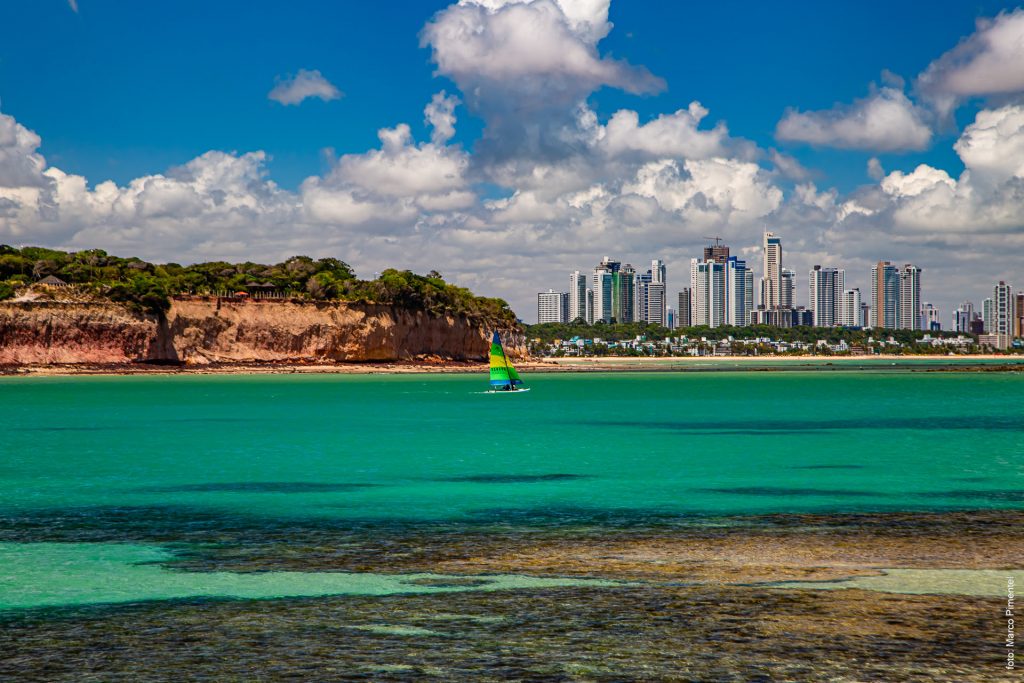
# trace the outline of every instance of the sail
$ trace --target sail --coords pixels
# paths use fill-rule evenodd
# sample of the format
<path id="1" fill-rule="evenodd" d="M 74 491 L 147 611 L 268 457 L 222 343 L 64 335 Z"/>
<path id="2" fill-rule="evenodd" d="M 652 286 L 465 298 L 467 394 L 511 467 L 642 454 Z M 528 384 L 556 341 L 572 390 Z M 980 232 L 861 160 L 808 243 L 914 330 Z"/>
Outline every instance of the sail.
<path id="1" fill-rule="evenodd" d="M 493 336 L 490 352 L 490 383 L 492 388 L 505 389 L 522 384 L 521 378 L 509 362 L 501 344 L 499 335 L 496 331 Z"/>

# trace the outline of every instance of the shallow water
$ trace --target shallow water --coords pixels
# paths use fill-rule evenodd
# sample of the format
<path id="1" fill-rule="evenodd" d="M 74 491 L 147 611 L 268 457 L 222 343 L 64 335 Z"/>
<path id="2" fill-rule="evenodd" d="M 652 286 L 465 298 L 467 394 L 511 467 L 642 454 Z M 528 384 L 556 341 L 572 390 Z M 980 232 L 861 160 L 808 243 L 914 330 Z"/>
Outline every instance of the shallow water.
<path id="1" fill-rule="evenodd" d="M 919 569 L 894 568 L 883 570 L 883 574 L 872 576 L 861 576 L 834 581 L 810 582 L 781 582 L 778 587 L 824 590 L 859 589 L 913 595 L 958 595 L 988 597 L 1005 597 L 1008 593 L 1008 585 L 1012 587 L 1024 585 L 1024 571 L 1018 570 L 961 569 Z"/>
<path id="2" fill-rule="evenodd" d="M 971 680 L 985 656 L 978 621 L 999 614 L 991 576 L 974 573 L 943 581 L 974 600 L 872 593 L 909 611 L 902 631 L 892 632 L 893 605 L 843 598 L 856 592 L 767 588 L 759 577 L 746 586 L 694 585 L 681 558 L 679 576 L 659 576 L 660 556 L 642 557 L 665 539 L 691 532 L 708 545 L 746 535 L 785 550 L 787 539 L 813 538 L 813 548 L 845 547 L 894 530 L 876 553 L 959 562 L 972 554 L 957 538 L 989 538 L 1013 529 L 1017 519 L 953 514 L 957 510 L 1024 510 L 1024 434 L 1020 413 L 1024 374 L 881 371 L 534 374 L 530 394 L 497 397 L 481 393 L 483 378 L 468 376 L 176 376 L 0 378 L 0 607 L 0 676 L 45 680 L 160 680 L 180 667 L 209 678 L 280 677 L 479 680 L 646 680 L 684 676 L 699 680 L 825 680 L 842 659 L 873 680 Z M 815 615 L 831 610 L 829 620 L 857 633 L 837 645 L 818 628 Z M 885 583 L 857 583 L 878 592 L 935 579 L 890 573 Z M 639 585 L 586 580 L 622 577 L 607 568 L 632 563 L 645 578 Z M 930 551 L 934 529 L 955 526 L 941 541 L 948 555 Z M 943 610 L 939 637 L 926 628 L 937 606 Z M 573 555 L 584 541 L 595 567 Z M 936 513 L 920 515 L 872 515 L 894 511 Z"/>
<path id="3" fill-rule="evenodd" d="M 1024 374 L 808 373 L 720 373 L 712 374 L 533 375 L 531 393 L 509 398 L 478 394 L 481 378 L 466 376 L 244 376 L 21 378 L 0 380 L 0 425 L 5 452 L 0 464 L 0 514 L 14 516 L 99 507 L 167 508 L 273 517 L 316 517 L 356 521 L 501 521 L 525 515 L 652 514 L 735 514 L 813 511 L 1024 507 L 1024 439 L 1019 404 L 1024 388 Z"/>
<path id="4" fill-rule="evenodd" d="M 606 581 L 502 575 L 489 575 L 469 580 L 465 577 L 433 574 L 399 574 L 324 572 L 263 572 L 251 573 L 178 571 L 160 564 L 173 560 L 173 555 L 158 547 L 123 544 L 68 543 L 0 543 L 0 610 L 197 598 L 261 599 L 339 595 L 380 596 L 402 594 L 516 590 L 583 586 L 606 587 L 622 584 Z"/>

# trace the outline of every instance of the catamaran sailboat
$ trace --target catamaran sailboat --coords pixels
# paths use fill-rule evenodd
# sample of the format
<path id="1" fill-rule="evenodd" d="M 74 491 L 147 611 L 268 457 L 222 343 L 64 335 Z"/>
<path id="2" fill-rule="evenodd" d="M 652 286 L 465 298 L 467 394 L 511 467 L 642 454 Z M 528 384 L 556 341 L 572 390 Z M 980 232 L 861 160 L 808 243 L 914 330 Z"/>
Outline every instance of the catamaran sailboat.
<path id="1" fill-rule="evenodd" d="M 519 375 L 509 362 L 501 343 L 499 332 L 494 332 L 490 352 L 490 380 L 491 390 L 487 393 L 521 393 L 530 389 L 522 386 L 523 382 Z"/>

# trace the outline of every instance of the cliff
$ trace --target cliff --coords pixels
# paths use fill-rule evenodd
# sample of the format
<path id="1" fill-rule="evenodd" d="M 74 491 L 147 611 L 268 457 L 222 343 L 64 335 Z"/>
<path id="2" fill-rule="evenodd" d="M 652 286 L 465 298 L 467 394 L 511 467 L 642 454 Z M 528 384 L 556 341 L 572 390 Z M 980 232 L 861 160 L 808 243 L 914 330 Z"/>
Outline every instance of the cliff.
<path id="1" fill-rule="evenodd" d="M 432 356 L 456 360 L 484 360 L 488 350 L 491 330 L 484 323 L 459 316 L 438 316 L 393 306 L 339 302 L 306 303 L 279 301 L 236 301 L 208 298 L 173 300 L 170 310 L 163 316 L 144 315 L 116 303 L 99 301 L 85 302 L 31 301 L 0 302 L 0 364 L 47 364 L 161 362 L 193 364 L 271 362 L 332 362 L 398 361 Z M 510 355 L 524 355 L 526 344 L 520 331 L 503 328 L 502 335 Z"/>

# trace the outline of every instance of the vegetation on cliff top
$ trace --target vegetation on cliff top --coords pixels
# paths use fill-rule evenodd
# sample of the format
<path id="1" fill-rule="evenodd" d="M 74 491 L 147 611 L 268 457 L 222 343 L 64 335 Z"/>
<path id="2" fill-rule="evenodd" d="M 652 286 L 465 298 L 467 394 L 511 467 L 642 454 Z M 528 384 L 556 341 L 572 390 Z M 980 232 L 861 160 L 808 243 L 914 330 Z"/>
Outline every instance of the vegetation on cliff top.
<path id="1" fill-rule="evenodd" d="M 490 324 L 515 325 L 515 315 L 502 299 L 475 296 L 470 290 L 445 282 L 440 274 L 433 271 L 425 276 L 389 268 L 372 280 L 358 279 L 349 264 L 334 258 L 313 259 L 306 256 L 294 256 L 281 263 L 270 265 L 248 262 L 236 264 L 220 261 L 183 266 L 175 263 L 155 264 L 138 259 L 112 256 L 99 249 L 69 252 L 37 247 L 16 248 L 0 244 L 0 299 L 11 298 L 17 289 L 51 275 L 115 301 L 123 302 L 141 311 L 156 313 L 168 310 L 171 296 L 182 293 L 209 294 L 245 292 L 249 294 L 270 292 L 290 298 L 314 301 L 336 300 L 387 304 L 437 314 L 464 315 Z"/>

